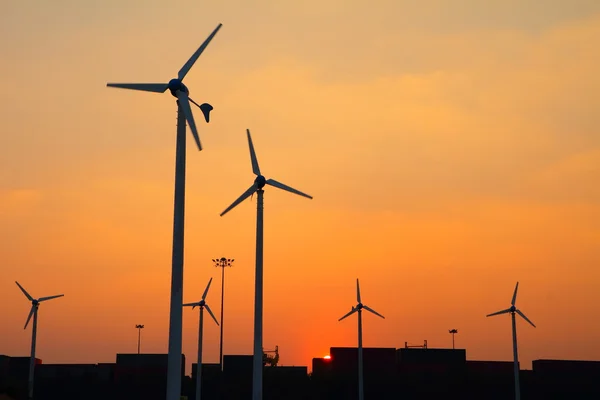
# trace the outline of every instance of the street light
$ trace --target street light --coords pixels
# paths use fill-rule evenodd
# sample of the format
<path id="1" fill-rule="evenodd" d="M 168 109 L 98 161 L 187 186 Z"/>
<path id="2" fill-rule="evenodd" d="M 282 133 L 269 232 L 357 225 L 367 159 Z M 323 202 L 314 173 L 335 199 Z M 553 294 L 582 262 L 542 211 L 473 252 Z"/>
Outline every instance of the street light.
<path id="1" fill-rule="evenodd" d="M 223 319 L 224 311 L 224 272 L 226 267 L 231 267 L 235 259 L 230 259 L 223 257 L 212 260 L 215 266 L 222 268 L 222 282 L 221 299 L 220 330 L 220 352 L 219 361 L 221 372 L 223 368 L 223 333 L 224 317 Z"/>
<path id="2" fill-rule="evenodd" d="M 454 351 L 455 347 L 454 335 L 459 332 L 458 331 L 457 329 L 453 329 L 449 330 L 449 333 L 452 334 L 452 339 L 453 349 Z"/>
<path id="3" fill-rule="evenodd" d="M 140 350 L 141 334 L 141 329 L 145 328 L 144 327 L 144 325 L 137 324 L 136 327 L 138 330 L 138 354 L 140 354 Z"/>

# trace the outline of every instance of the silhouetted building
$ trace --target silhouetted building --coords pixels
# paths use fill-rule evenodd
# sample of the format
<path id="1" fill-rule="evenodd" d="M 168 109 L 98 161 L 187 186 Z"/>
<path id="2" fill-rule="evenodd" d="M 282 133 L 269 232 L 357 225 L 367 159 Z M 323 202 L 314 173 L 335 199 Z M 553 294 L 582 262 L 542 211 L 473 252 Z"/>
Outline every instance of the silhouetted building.
<path id="1" fill-rule="evenodd" d="M 437 398 L 442 395 L 447 399 L 461 399 L 465 397 L 464 388 L 466 377 L 466 351 L 462 349 L 409 348 L 400 348 L 396 352 L 399 376 L 398 382 L 402 392 L 412 397 L 425 398 Z"/>
<path id="2" fill-rule="evenodd" d="M 202 380 L 201 384 L 202 390 L 202 398 L 209 399 L 218 398 L 222 385 L 222 377 L 220 364 L 216 363 L 202 363 Z M 188 391 L 183 393 L 190 399 L 195 399 L 197 376 L 197 363 L 193 363 L 191 367 L 191 379 Z"/>
<path id="3" fill-rule="evenodd" d="M 99 399 L 104 398 L 112 393 L 111 381 L 100 381 L 98 373 L 98 365 L 94 364 L 41 364 L 36 366 L 35 372 L 34 393 L 35 400 L 56 400 Z"/>
<path id="4" fill-rule="evenodd" d="M 596 361 L 554 360 L 535 360 L 532 362 L 533 370 L 533 374 L 538 396 L 545 399 L 600 399 L 600 362 Z"/>
<path id="5" fill-rule="evenodd" d="M 365 398 L 377 398 L 383 400 L 387 399 L 394 391 L 394 385 L 397 375 L 396 348 L 363 348 L 363 369 Z M 330 397 L 334 395 L 346 399 L 353 399 L 358 392 L 358 348 L 352 347 L 330 347 L 331 377 L 331 389 L 325 390 Z M 317 383 L 320 377 L 316 375 L 313 382 Z"/>
<path id="6" fill-rule="evenodd" d="M 128 399 L 163 400 L 166 394 L 166 390 L 168 365 L 168 354 L 117 354 L 114 376 L 115 387 L 117 392 L 116 398 L 121 399 Z M 185 355 L 182 354 L 181 378 L 183 383 L 183 378 L 185 374 Z"/>
<path id="7" fill-rule="evenodd" d="M 514 395 L 513 363 L 509 361 L 466 361 L 466 350 L 423 348 L 363 348 L 365 399 L 383 400 L 403 398 L 424 400 L 433 399 L 457 399 L 466 400 L 511 399 Z M 165 396 L 168 358 L 168 354 L 117 354 L 117 362 L 101 364 L 43 364 L 36 359 L 34 400 L 90 400 L 119 399 L 163 400 Z M 306 367 L 265 366 L 263 377 L 263 399 L 268 400 L 352 400 L 357 398 L 358 348 L 332 347 L 330 359 L 313 358 L 313 370 L 309 379 Z M 600 399 L 600 361 L 534 360 L 532 370 L 520 370 L 521 399 L 565 400 L 578 399 Z M 222 374 L 218 364 L 203 364 L 203 398 L 228 399 L 251 399 L 252 387 L 252 355 L 225 355 Z M 29 357 L 16 357 L 0 356 L 0 394 L 15 400 L 27 400 L 27 382 L 29 370 Z M 182 395 L 192 400 L 195 394 L 196 364 L 192 364 L 192 377 L 182 376 Z M 182 354 L 182 372 L 185 372 L 185 359 Z"/>
<path id="8" fill-rule="evenodd" d="M 253 355 L 223 355 L 223 362 L 224 398 L 233 400 L 236 399 L 247 399 L 252 397 L 252 381 L 253 359 Z"/>
<path id="9" fill-rule="evenodd" d="M 8 394 L 12 397 L 18 400 L 27 398 L 29 370 L 30 366 L 30 357 L 12 357 L 4 355 L 0 355 L 0 393 L 4 392 Z M 35 366 L 42 364 L 42 360 L 35 357 Z"/>
<path id="10" fill-rule="evenodd" d="M 308 389 L 308 380 L 307 367 L 285 366 L 269 366 L 264 367 L 263 382 L 264 382 L 263 395 L 264 400 L 280 400 L 285 399 L 287 400 L 306 399 L 309 394 Z"/>
<path id="11" fill-rule="evenodd" d="M 472 399 L 476 397 L 490 399 L 505 399 L 514 397 L 514 382 L 513 361 L 475 361 L 469 360 L 466 365 L 467 367 L 467 385 Z"/>

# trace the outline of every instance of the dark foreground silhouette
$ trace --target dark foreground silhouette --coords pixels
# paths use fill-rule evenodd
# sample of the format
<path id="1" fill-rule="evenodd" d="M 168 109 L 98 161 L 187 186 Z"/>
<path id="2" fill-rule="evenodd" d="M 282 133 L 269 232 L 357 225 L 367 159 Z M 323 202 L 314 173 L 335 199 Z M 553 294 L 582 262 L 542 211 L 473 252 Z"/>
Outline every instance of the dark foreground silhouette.
<path id="1" fill-rule="evenodd" d="M 513 363 L 509 361 L 466 361 L 466 351 L 461 349 L 403 348 L 364 348 L 364 383 L 365 399 L 379 400 L 394 399 L 514 399 Z M 36 358 L 34 400 L 124 399 L 164 400 L 166 392 L 167 354 L 117 354 L 116 363 L 94 364 L 44 364 Z M 307 373 L 307 367 L 264 366 L 264 400 L 329 399 L 357 399 L 358 355 L 357 348 L 334 348 L 330 351 L 331 359 L 313 358 L 311 375 Z M 600 361 L 535 360 L 532 370 L 520 370 L 522 399 L 600 399 Z M 225 355 L 221 373 L 219 364 L 202 364 L 202 399 L 250 399 L 252 390 L 252 355 Z M 0 399 L 27 400 L 27 384 L 29 357 L 16 357 L 0 356 Z M 192 365 L 191 377 L 185 375 L 185 356 L 182 356 L 182 396 L 194 400 L 196 373 L 196 364 Z"/>

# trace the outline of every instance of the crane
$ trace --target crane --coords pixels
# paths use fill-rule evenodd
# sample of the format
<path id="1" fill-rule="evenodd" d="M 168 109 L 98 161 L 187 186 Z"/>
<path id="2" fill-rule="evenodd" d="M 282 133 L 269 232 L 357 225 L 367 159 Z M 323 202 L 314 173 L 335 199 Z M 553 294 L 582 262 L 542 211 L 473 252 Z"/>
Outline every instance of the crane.
<path id="1" fill-rule="evenodd" d="M 268 366 L 276 367 L 278 363 L 279 359 L 279 357 L 278 346 L 276 345 L 274 350 L 269 350 L 265 351 L 263 347 L 263 366 L 270 365 Z M 274 356 L 267 354 L 268 353 L 272 353 L 276 354 Z"/>

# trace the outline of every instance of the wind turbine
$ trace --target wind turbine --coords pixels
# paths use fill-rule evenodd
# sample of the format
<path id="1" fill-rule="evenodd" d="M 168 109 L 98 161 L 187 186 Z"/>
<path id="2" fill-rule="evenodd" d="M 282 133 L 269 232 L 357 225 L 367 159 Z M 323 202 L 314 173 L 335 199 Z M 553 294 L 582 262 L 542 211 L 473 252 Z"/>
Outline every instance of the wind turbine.
<path id="1" fill-rule="evenodd" d="M 263 333 L 263 320 L 262 316 L 263 308 L 263 197 L 264 193 L 263 186 L 268 185 L 305 197 L 311 199 L 313 197 L 290 187 L 273 179 L 266 179 L 261 173 L 252 141 L 249 129 L 247 129 L 247 135 L 253 172 L 256 176 L 253 184 L 236 200 L 226 209 L 219 216 L 224 215 L 243 201 L 255 193 L 257 193 L 256 257 L 255 288 L 254 332 L 253 376 L 253 400 L 262 400 L 263 351 L 262 343 Z"/>
<path id="2" fill-rule="evenodd" d="M 38 309 L 41 302 L 64 296 L 64 294 L 44 297 L 37 299 L 33 298 L 16 280 L 16 283 L 23 293 L 32 304 L 24 329 L 26 329 L 33 315 L 32 339 L 31 344 L 31 349 L 28 384 L 28 398 L 31 399 L 33 398 L 35 358 L 36 345 Z"/>
<path id="3" fill-rule="evenodd" d="M 168 88 L 172 95 L 177 98 L 178 111 L 177 124 L 174 211 L 171 294 L 168 357 L 167 394 L 167 400 L 179 400 L 181 392 L 182 321 L 183 281 L 184 218 L 185 210 L 186 137 L 186 119 L 199 150 L 203 150 L 201 144 L 192 112 L 190 102 L 199 107 L 202 111 L 206 121 L 209 122 L 209 115 L 213 107 L 206 103 L 199 105 L 189 97 L 189 89 L 183 84 L 183 80 L 191 68 L 221 27 L 220 23 L 178 72 L 178 77 L 170 80 L 169 83 L 108 83 L 107 87 L 112 87 L 151 92 L 164 93 Z"/>
<path id="4" fill-rule="evenodd" d="M 503 314 L 511 313 L 512 325 L 513 348 L 514 364 L 514 372 L 515 394 L 515 399 L 520 400 L 520 390 L 519 369 L 518 356 L 517 343 L 516 322 L 515 313 L 519 315 L 526 321 L 534 327 L 536 327 L 525 315 L 524 313 L 517 309 L 515 305 L 519 283 L 517 282 L 512 299 L 510 308 L 493 313 L 486 316 L 487 317 Z"/>
<path id="5" fill-rule="evenodd" d="M 358 373 L 359 377 L 358 384 L 359 396 L 359 400 L 364 400 L 363 375 L 363 357 L 362 334 L 362 309 L 366 310 L 384 319 L 385 317 L 366 305 L 361 302 L 361 297 L 360 292 L 359 281 L 357 278 L 357 305 L 352 307 L 351 311 L 346 314 L 337 321 L 341 321 L 356 312 L 358 312 Z"/>
<path id="6" fill-rule="evenodd" d="M 211 278 L 199 302 L 183 304 L 183 306 L 192 306 L 193 310 L 197 305 L 200 309 L 199 318 L 199 327 L 198 350 L 198 354 L 196 384 L 196 400 L 200 400 L 201 396 L 201 377 L 202 355 L 203 322 L 203 312 L 205 307 L 206 309 L 217 325 L 219 325 L 214 315 L 205 300 L 210 286 L 213 278 Z"/>

